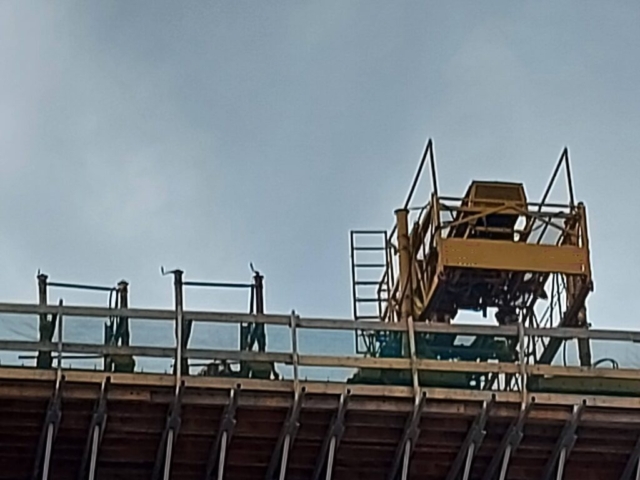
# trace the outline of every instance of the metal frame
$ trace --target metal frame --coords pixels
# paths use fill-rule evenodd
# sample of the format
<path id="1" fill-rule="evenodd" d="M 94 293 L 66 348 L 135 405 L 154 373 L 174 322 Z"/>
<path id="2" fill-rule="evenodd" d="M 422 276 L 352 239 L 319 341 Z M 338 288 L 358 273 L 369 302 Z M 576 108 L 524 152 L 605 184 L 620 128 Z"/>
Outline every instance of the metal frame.
<path id="1" fill-rule="evenodd" d="M 639 437 L 630 456 L 628 460 L 625 468 L 619 480 L 632 480 L 635 471 L 635 480 L 640 480 L 640 437 Z"/>
<path id="2" fill-rule="evenodd" d="M 312 480 L 319 480 L 323 470 L 325 473 L 325 480 L 331 480 L 336 453 L 345 430 L 345 418 L 351 394 L 351 390 L 346 390 L 340 397 L 338 409 L 332 420 L 322 445 L 316 461 L 316 465 L 312 476 Z"/>
<path id="3" fill-rule="evenodd" d="M 229 402 L 225 408 L 216 437 L 211 449 L 205 475 L 205 480 L 223 480 L 227 450 L 236 424 L 235 414 L 237 409 L 240 387 L 238 385 L 230 391 Z"/>

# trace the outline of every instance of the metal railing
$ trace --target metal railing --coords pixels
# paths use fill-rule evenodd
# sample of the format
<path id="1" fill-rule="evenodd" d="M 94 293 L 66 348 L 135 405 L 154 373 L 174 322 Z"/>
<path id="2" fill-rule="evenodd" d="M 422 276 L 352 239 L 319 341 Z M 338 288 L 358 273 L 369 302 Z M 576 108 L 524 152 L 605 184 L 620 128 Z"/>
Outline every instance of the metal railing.
<path id="1" fill-rule="evenodd" d="M 414 347 L 407 358 L 376 358 L 357 355 L 323 355 L 303 354 L 298 351 L 298 335 L 300 330 L 347 332 L 362 330 L 374 332 L 402 332 L 414 341 L 417 334 L 450 334 L 463 337 L 484 336 L 517 339 L 518 351 L 522 352 L 527 339 L 539 338 L 567 340 L 580 339 L 640 343 L 640 331 L 592 330 L 565 328 L 526 328 L 520 325 L 497 326 L 418 323 L 409 328 L 407 324 L 312 318 L 301 318 L 294 312 L 288 315 L 232 313 L 186 310 L 181 312 L 183 321 L 238 325 L 249 322 L 288 328 L 292 348 L 287 352 L 261 352 L 224 349 L 162 347 L 105 345 L 65 341 L 61 328 L 53 342 L 46 342 L 0 339 L 0 352 L 52 352 L 58 355 L 57 368 L 62 369 L 61 355 L 130 355 L 136 357 L 155 357 L 169 359 L 179 365 L 182 359 L 269 362 L 293 367 L 293 381 L 299 381 L 299 367 L 321 367 L 335 369 L 367 369 L 477 373 L 482 374 L 490 373 L 509 375 L 519 379 L 520 391 L 526 383 L 526 376 L 533 375 L 610 378 L 640 380 L 640 369 L 618 369 L 529 364 L 526 358 L 522 356 L 513 362 L 445 360 L 418 358 Z M 123 317 L 133 320 L 144 320 L 177 325 L 178 317 L 175 310 L 89 307 L 85 306 L 0 303 L 0 314 L 39 316 L 44 315 L 58 315 L 60 326 L 63 318 L 100 318 Z M 178 385 L 180 381 L 179 375 L 173 372 Z"/>

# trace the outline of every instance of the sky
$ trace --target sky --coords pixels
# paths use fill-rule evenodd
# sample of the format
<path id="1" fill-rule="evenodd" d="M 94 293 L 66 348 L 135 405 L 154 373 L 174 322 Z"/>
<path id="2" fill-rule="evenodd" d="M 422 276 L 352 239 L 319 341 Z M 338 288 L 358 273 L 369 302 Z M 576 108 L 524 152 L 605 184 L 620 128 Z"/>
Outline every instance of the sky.
<path id="1" fill-rule="evenodd" d="M 130 281 L 132 306 L 171 307 L 172 281 L 160 275 L 160 266 L 183 269 L 188 280 L 249 281 L 251 261 L 266 276 L 266 311 L 281 314 L 295 309 L 301 316 L 350 318 L 349 230 L 391 228 L 394 210 L 402 204 L 427 137 L 434 140 L 441 193 L 460 196 L 472 179 L 523 181 L 531 200 L 539 199 L 561 150 L 569 146 L 576 194 L 588 206 L 595 290 L 589 300 L 589 322 L 600 328 L 637 328 L 632 299 L 636 296 L 635 269 L 640 263 L 639 227 L 634 218 L 640 200 L 638 154 L 640 148 L 640 4 L 634 1 L 446 2 L 331 1 L 81 2 L 0 1 L 0 222 L 0 300 L 30 302 L 36 299 L 35 275 L 39 268 L 54 280 L 113 285 L 122 278 Z M 248 301 L 244 293 L 187 291 L 186 307 L 246 311 Z M 65 294 L 65 300 L 106 304 L 106 297 Z M 430 187 L 426 181 L 417 192 L 416 202 L 426 202 Z"/>

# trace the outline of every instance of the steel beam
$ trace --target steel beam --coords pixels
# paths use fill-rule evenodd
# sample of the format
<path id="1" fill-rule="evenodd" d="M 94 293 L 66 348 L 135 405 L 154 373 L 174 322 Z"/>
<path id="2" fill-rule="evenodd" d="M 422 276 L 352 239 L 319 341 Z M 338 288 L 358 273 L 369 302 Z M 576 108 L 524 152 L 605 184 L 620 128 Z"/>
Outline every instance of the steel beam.
<path id="1" fill-rule="evenodd" d="M 335 458 L 335 454 L 345 430 L 344 422 L 351 391 L 347 390 L 340 397 L 338 409 L 332 420 L 318 455 L 315 468 L 313 473 L 312 480 L 319 480 L 324 469 L 325 473 L 325 480 L 330 480 L 332 475 L 333 465 Z"/>
<path id="2" fill-rule="evenodd" d="M 57 385 L 55 391 L 50 400 L 36 451 L 35 462 L 31 480 L 48 480 L 53 446 L 59 428 L 61 417 L 61 408 L 62 392 L 65 380 L 64 375 Z"/>
<path id="3" fill-rule="evenodd" d="M 525 409 L 521 410 L 517 418 L 511 424 L 503 438 L 500 445 L 494 455 L 483 477 L 483 480 L 496 480 L 494 479 L 505 480 L 510 459 L 521 443 L 523 436 L 523 429 L 528 415 L 532 407 L 530 402 Z"/>
<path id="4" fill-rule="evenodd" d="M 628 460 L 625 468 L 619 480 L 631 480 L 634 478 L 637 480 L 640 478 L 640 437 L 639 437 L 630 456 Z M 635 471 L 635 477 L 633 476 Z"/>
<path id="5" fill-rule="evenodd" d="M 408 418 L 400 441 L 397 446 L 392 467 L 387 478 L 390 480 L 395 480 L 402 465 L 402 480 L 407 479 L 408 471 L 409 461 L 420 433 L 419 426 L 422 414 L 426 401 L 426 395 L 424 391 L 415 404 L 412 413 Z"/>
<path id="6" fill-rule="evenodd" d="M 565 425 L 560 436 L 557 441 L 551 456 L 547 462 L 541 480 L 551 480 L 555 474 L 556 480 L 561 480 L 563 475 L 565 463 L 577 439 L 576 431 L 582 414 L 584 410 L 584 403 L 574 406 L 572 415 Z"/>
<path id="7" fill-rule="evenodd" d="M 223 480 L 227 449 L 234 431 L 236 423 L 235 412 L 236 414 L 239 392 L 240 389 L 238 385 L 235 389 L 231 390 L 230 395 L 229 402 L 225 408 L 216 437 L 211 449 L 205 475 L 205 480 Z"/>
<path id="8" fill-rule="evenodd" d="M 460 449 L 448 474 L 445 480 L 457 480 L 464 465 L 464 469 L 462 477 L 463 480 L 468 480 L 473 459 L 483 440 L 486 433 L 485 427 L 489 412 L 493 404 L 493 400 L 489 402 L 483 402 L 482 410 L 475 418 Z"/>
<path id="9" fill-rule="evenodd" d="M 78 475 L 78 480 L 94 480 L 96 471 L 97 461 L 99 446 L 103 436 L 107 418 L 107 394 L 111 378 L 107 376 L 101 387 L 100 397 L 96 403 L 91 421 Z"/>
<path id="10" fill-rule="evenodd" d="M 302 388 L 300 394 L 296 393 L 293 404 L 289 410 L 286 421 L 284 422 L 275 447 L 266 473 L 265 480 L 274 480 L 276 471 L 280 464 L 279 477 L 280 480 L 285 480 L 287 464 L 289 452 L 294 442 L 299 426 L 298 421 L 304 395 L 306 389 Z"/>
<path id="11" fill-rule="evenodd" d="M 180 385 L 175 395 L 169 410 L 157 453 L 152 475 L 152 480 L 160 480 L 161 471 L 163 480 L 169 480 L 173 447 L 176 441 L 181 424 L 181 413 L 182 399 L 185 388 L 184 380 Z"/>

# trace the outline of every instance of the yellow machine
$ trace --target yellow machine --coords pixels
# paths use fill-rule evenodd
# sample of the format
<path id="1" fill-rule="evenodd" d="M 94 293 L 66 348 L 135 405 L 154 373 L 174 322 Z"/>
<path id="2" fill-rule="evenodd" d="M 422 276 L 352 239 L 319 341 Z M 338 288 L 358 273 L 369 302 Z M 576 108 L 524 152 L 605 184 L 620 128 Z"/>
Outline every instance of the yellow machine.
<path id="1" fill-rule="evenodd" d="M 390 235 L 382 232 L 384 257 L 375 295 L 377 312 L 369 317 L 377 317 L 386 323 L 407 321 L 451 323 L 461 311 L 481 312 L 486 317 L 491 313 L 499 325 L 520 323 L 527 326 L 546 327 L 587 327 L 585 300 L 592 288 L 588 233 L 585 205 L 574 202 L 567 150 L 563 152 L 541 202 L 529 202 L 521 183 L 473 181 L 462 198 L 445 197 L 438 194 L 432 143 L 429 141 L 410 194 L 411 198 L 426 158 L 431 160 L 433 191 L 427 204 L 412 208 L 408 199 L 404 207 L 396 211 L 396 223 Z M 368 299 L 363 293 L 365 286 L 374 284 L 357 278 L 363 264 L 357 257 L 368 249 L 370 255 L 376 248 L 362 247 L 362 236 L 367 235 L 370 239 L 375 232 L 352 232 L 352 268 L 354 283 L 354 315 L 357 320 L 363 318 L 361 306 Z M 561 344 L 553 340 L 528 346 L 527 354 L 534 363 L 551 363 Z M 547 199 L 562 166 L 566 170 L 569 200 L 564 204 L 551 203 Z M 386 351 L 378 335 L 362 333 L 360 343 L 372 354 Z M 591 355 L 587 341 L 579 344 L 581 365 L 591 365 Z"/>

